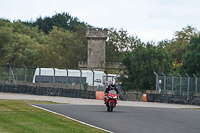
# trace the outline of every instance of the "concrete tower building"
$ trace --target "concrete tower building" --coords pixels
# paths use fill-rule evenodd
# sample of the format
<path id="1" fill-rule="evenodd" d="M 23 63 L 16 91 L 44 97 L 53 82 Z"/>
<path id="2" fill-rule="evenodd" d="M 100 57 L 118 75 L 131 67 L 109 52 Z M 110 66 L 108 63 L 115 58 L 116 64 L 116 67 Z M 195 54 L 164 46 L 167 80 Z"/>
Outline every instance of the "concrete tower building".
<path id="1" fill-rule="evenodd" d="M 87 63 L 82 61 L 79 62 L 79 68 L 86 69 L 84 68 L 88 69 L 99 70 L 104 70 L 105 68 L 105 54 L 106 38 L 107 40 L 108 33 L 107 29 L 93 28 L 88 28 L 86 31 L 86 37 L 88 41 L 88 50 L 87 59 Z"/>

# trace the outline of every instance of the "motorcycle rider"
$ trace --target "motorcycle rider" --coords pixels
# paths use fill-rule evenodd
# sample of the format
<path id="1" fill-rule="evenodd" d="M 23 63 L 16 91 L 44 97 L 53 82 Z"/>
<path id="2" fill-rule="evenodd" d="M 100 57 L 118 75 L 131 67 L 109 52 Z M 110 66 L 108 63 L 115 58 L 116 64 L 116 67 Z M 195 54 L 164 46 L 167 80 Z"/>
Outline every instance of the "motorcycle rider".
<path id="1" fill-rule="evenodd" d="M 106 99 L 107 95 L 110 90 L 115 90 L 118 96 L 118 89 L 116 87 L 116 83 L 115 83 L 112 81 L 110 85 L 109 84 L 105 91 L 104 101 L 104 105 L 106 103 Z"/>

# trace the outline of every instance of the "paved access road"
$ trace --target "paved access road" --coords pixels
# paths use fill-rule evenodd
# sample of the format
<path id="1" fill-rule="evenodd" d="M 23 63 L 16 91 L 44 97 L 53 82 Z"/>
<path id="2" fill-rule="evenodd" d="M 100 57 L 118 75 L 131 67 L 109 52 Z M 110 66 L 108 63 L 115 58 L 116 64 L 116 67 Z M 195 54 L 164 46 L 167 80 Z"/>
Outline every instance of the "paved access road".
<path id="1" fill-rule="evenodd" d="M 101 105 L 79 105 L 57 104 L 41 104 L 37 106 L 59 113 L 78 120 L 113 132 L 118 133 L 200 133 L 200 110 L 190 109 L 179 109 L 161 108 L 141 107 L 121 106 L 115 107 L 113 112 L 107 112 L 105 106 Z"/>

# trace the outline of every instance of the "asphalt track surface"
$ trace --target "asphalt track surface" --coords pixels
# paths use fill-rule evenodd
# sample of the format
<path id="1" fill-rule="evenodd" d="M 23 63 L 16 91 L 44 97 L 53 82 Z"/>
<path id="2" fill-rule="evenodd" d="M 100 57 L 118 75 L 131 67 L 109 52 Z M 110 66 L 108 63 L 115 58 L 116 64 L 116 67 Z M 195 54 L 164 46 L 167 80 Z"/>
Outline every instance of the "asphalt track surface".
<path id="1" fill-rule="evenodd" d="M 118 106 L 116 109 L 115 107 L 113 112 L 107 112 L 105 105 L 81 105 L 59 104 L 35 104 L 35 105 L 52 111 L 72 118 L 107 130 L 116 133 L 200 133 L 200 110 L 192 109 L 185 109 L 163 108 L 140 107 L 126 106 Z"/>

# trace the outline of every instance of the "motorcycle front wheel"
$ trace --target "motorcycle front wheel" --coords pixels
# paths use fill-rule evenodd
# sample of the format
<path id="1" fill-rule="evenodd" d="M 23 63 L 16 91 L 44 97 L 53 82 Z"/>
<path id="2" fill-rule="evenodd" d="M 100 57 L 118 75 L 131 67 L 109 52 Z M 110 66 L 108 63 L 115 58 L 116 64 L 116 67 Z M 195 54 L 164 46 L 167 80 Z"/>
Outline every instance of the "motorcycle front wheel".
<path id="1" fill-rule="evenodd" d="M 113 112 L 113 108 L 114 108 L 113 104 L 115 103 L 111 102 L 110 105 L 110 112 Z"/>

